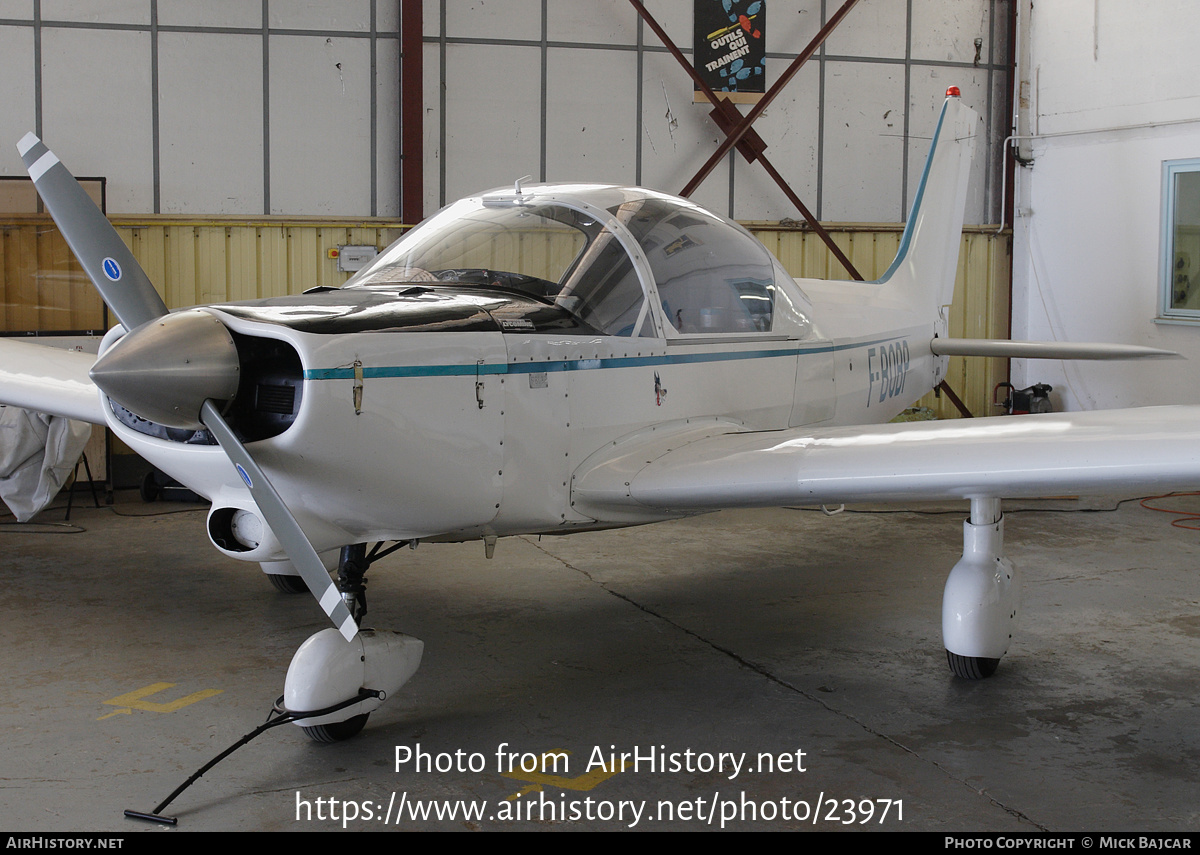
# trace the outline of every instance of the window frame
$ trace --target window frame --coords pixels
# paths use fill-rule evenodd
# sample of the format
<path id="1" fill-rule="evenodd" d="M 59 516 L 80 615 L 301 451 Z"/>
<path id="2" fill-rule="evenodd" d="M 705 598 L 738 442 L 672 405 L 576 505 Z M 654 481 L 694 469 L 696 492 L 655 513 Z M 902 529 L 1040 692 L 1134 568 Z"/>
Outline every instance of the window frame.
<path id="1" fill-rule="evenodd" d="M 1175 221 L 1177 176 L 1186 173 L 1200 173 L 1200 158 L 1163 161 L 1160 228 L 1159 273 L 1159 311 L 1156 320 L 1160 322 L 1173 323 L 1200 324 L 1200 309 L 1177 308 L 1173 304 L 1175 268 L 1175 246 L 1176 226 Z M 1200 257 L 1196 263 L 1200 267 Z M 1196 276 L 1200 281 L 1200 272 Z"/>

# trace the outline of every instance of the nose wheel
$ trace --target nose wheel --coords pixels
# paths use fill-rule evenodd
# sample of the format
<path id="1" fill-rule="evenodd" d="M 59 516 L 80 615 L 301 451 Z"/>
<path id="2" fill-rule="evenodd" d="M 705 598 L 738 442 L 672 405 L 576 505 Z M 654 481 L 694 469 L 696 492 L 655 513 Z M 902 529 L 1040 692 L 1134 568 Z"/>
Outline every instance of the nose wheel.
<path id="1" fill-rule="evenodd" d="M 325 630 L 311 637 L 297 652 L 288 671 L 284 695 L 286 708 L 293 711 L 323 709 L 367 691 L 375 691 L 379 697 L 355 705 L 333 715 L 310 718 L 296 722 L 312 740 L 322 743 L 340 742 L 357 735 L 364 727 L 372 710 L 397 691 L 418 667 L 424 647 L 419 640 L 395 633 L 363 629 L 348 643 L 334 630 Z M 358 626 L 362 628 L 367 609 L 365 574 L 373 563 L 410 542 L 400 541 L 385 547 L 383 542 L 376 543 L 369 551 L 365 543 L 347 545 L 341 548 L 338 564 L 338 589 L 343 603 Z M 272 581 L 292 578 L 272 576 Z"/>
<path id="2" fill-rule="evenodd" d="M 964 679 L 975 680 L 984 679 L 994 674 L 1000 662 L 1000 658 L 971 657 L 958 655 L 948 650 L 946 651 L 949 668 L 955 676 Z"/>
<path id="3" fill-rule="evenodd" d="M 369 713 L 363 713 L 341 722 L 303 727 L 304 732 L 315 742 L 324 743 L 333 743 L 349 739 L 359 733 L 365 726 L 369 717 Z"/>
<path id="4" fill-rule="evenodd" d="M 359 631 L 349 642 L 334 628 L 319 631 L 304 642 L 293 657 L 286 676 L 281 710 L 292 715 L 295 723 L 314 741 L 326 743 L 341 741 L 356 735 L 366 724 L 369 714 L 397 692 L 419 667 L 423 652 L 424 642 L 400 633 L 368 629 Z"/>

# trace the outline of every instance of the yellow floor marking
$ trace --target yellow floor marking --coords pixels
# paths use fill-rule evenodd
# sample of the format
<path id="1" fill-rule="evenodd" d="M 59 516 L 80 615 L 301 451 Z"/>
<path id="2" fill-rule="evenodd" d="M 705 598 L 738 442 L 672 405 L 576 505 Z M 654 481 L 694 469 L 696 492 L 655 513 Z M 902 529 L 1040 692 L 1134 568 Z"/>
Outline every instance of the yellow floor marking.
<path id="1" fill-rule="evenodd" d="M 131 708 L 124 708 L 122 709 L 116 710 L 111 713 L 105 715 L 98 718 L 97 721 L 105 720 L 114 716 L 124 714 L 128 715 L 133 713 Z"/>
<path id="2" fill-rule="evenodd" d="M 532 792 L 540 792 L 543 788 L 537 784 L 531 784 L 531 785 L 524 787 L 516 793 L 505 798 L 509 801 L 512 801 Z"/>
<path id="3" fill-rule="evenodd" d="M 624 771 L 626 764 L 623 760 L 619 771 L 606 771 L 602 768 L 597 768 L 578 776 L 570 778 L 538 772 L 526 772 L 522 770 L 517 770 L 501 773 L 503 777 L 527 782 L 533 784 L 547 785 L 565 789 L 580 791 L 589 791 L 599 784 L 619 773 Z M 552 752 L 543 755 L 543 764 L 541 768 L 545 768 L 546 758 L 556 755 Z M 517 795 L 524 793 L 528 788 Z"/>
<path id="4" fill-rule="evenodd" d="M 209 689 L 201 690 L 167 703 L 152 702 L 144 699 L 178 685 L 173 683 L 159 682 L 102 702 L 107 705 L 129 708 L 110 715 L 122 712 L 129 712 L 133 709 L 151 712 L 166 713 L 174 712 L 197 702 L 221 693 L 224 690 Z"/>

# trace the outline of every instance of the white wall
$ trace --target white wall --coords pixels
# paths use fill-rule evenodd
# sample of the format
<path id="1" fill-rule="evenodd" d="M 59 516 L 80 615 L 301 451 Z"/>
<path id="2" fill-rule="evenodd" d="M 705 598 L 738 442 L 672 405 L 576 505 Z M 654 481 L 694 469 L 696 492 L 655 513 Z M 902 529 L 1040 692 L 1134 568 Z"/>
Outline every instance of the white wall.
<path id="1" fill-rule="evenodd" d="M 77 174 L 108 177 L 109 210 L 114 213 L 174 213 L 200 216 L 273 214 L 343 216 L 398 215 L 399 0 L 0 0 L 0 176 L 24 174 L 12 143 L 34 128 Z M 403 95 L 423 98 L 425 210 L 530 173 L 537 179 L 638 183 L 678 193 L 722 139 L 705 106 L 693 103 L 692 83 L 626 0 L 574 3 L 531 0 L 424 0 L 424 92 Z M 936 114 L 948 85 L 958 85 L 969 103 L 989 118 L 973 178 L 968 222 L 995 222 L 1000 208 L 995 152 L 1004 134 L 1006 0 L 860 0 L 820 53 L 797 75 L 756 124 L 772 162 L 816 215 L 825 220 L 902 222 L 913 199 Z M 769 220 L 800 216 L 762 169 L 735 155 L 720 163 L 693 198 L 738 219 Z M 842 0 L 769 0 L 767 7 L 768 74 L 778 77 Z M 648 7 L 686 54 L 691 54 L 692 0 L 647 0 Z"/>
<path id="2" fill-rule="evenodd" d="M 426 76 L 425 210 L 528 174 L 536 179 L 634 183 L 677 194 L 701 167 L 722 138 L 703 104 L 693 104 L 693 83 L 626 0 L 582 4 L 523 0 L 467 0 L 425 4 Z M 986 118 L 969 201 L 968 222 L 998 222 L 999 176 L 996 153 L 1005 134 L 1007 3 L 987 0 L 859 0 L 821 51 L 802 69 L 754 126 L 768 145 L 767 156 L 816 216 L 825 221 L 903 222 L 919 180 L 930 136 L 948 85 L 958 85 L 969 103 Z M 747 164 L 739 155 L 721 162 L 692 196 L 700 203 L 741 220 L 776 220 L 801 216 L 758 164 Z M 766 8 L 769 87 L 841 5 L 841 0 L 769 0 Z M 646 6 L 685 55 L 691 55 L 693 0 L 646 0 Z M 982 41 L 977 65 L 974 39 Z"/>
<path id="3" fill-rule="evenodd" d="M 1135 4 L 1114 0 L 1063 0 L 1034 4 L 1031 20 L 1030 104 L 1033 166 L 1020 171 L 1014 238 L 1013 338 L 1131 343 L 1176 350 L 1191 360 L 1124 363 L 1013 361 L 1013 382 L 1019 386 L 1049 381 L 1062 408 L 1073 410 L 1170 403 L 1200 403 L 1195 365 L 1200 364 L 1200 327 L 1157 324 L 1162 161 L 1200 156 L 1200 54 L 1192 44 L 1200 25 L 1200 5 L 1188 0 Z"/>
<path id="4" fill-rule="evenodd" d="M 398 216 L 398 108 L 399 18 L 395 0 L 95 0 L 0 0 L 0 175 L 25 175 L 13 143 L 30 130 L 36 130 L 76 174 L 106 177 L 110 213 L 174 213 L 201 216 L 281 214 L 347 216 Z"/>

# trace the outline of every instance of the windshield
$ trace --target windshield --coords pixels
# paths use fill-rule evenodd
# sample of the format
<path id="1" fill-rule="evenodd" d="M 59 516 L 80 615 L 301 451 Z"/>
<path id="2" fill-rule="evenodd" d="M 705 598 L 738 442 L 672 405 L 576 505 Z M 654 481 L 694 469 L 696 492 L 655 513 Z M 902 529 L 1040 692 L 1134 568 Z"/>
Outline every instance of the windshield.
<path id="1" fill-rule="evenodd" d="M 545 195 L 489 195 L 456 202 L 407 234 L 347 283 L 346 287 L 388 287 L 400 283 L 445 282 L 460 287 L 514 291 L 565 310 L 595 330 L 610 335 L 633 337 L 665 335 L 672 338 L 771 332 L 774 319 L 776 265 L 767 249 L 743 228 L 684 199 L 639 189 L 583 185 L 550 185 Z M 653 305 L 647 301 L 646 292 L 656 294 Z M 635 266 L 630 251 L 640 258 Z"/>
<path id="2" fill-rule="evenodd" d="M 539 300 L 562 307 L 597 330 L 616 336 L 653 335 L 653 326 L 647 321 L 644 293 L 631 260 L 616 236 L 595 216 L 552 202 L 497 206 L 474 199 L 455 203 L 404 237 L 348 282 L 346 287 L 372 287 L 397 283 L 450 282 L 460 285 L 518 291 Z"/>

